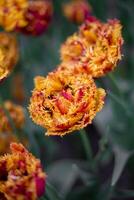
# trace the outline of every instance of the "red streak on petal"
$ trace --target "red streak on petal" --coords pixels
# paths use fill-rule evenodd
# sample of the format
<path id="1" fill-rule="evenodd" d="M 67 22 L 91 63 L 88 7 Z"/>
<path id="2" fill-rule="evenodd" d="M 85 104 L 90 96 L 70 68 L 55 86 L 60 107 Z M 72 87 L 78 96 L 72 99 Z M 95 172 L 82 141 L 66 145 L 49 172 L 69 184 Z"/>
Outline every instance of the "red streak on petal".
<path id="1" fill-rule="evenodd" d="M 64 98 L 70 101 L 74 100 L 73 99 L 72 95 L 64 91 L 62 91 L 61 94 Z"/>
<path id="2" fill-rule="evenodd" d="M 66 114 L 68 111 L 66 107 L 61 100 L 57 99 L 56 101 L 56 105 L 61 113 L 62 114 Z"/>
<path id="3" fill-rule="evenodd" d="M 81 104 L 77 111 L 78 112 L 85 112 L 89 104 L 85 102 Z"/>
<path id="4" fill-rule="evenodd" d="M 77 101 L 80 101 L 84 95 L 83 91 L 84 90 L 80 89 L 79 88 Z"/>
<path id="5" fill-rule="evenodd" d="M 36 185 L 37 196 L 40 197 L 44 194 L 45 190 L 45 178 L 36 177 L 35 179 Z"/>
<path id="6" fill-rule="evenodd" d="M 68 125 L 60 124 L 55 127 L 62 130 L 67 130 L 72 126 Z"/>

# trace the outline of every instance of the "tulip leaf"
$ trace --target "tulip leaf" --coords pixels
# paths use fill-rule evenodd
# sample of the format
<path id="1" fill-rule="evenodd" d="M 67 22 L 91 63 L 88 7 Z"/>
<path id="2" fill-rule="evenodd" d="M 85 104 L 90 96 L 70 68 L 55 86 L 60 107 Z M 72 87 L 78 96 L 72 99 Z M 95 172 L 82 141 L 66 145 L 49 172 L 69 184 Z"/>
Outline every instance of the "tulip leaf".
<path id="1" fill-rule="evenodd" d="M 46 198 L 49 200 L 61 200 L 61 196 L 60 198 L 55 188 L 49 183 L 47 183 L 46 186 Z"/>
<path id="2" fill-rule="evenodd" d="M 131 151 L 126 151 L 122 149 L 118 146 L 117 146 L 112 150 L 114 150 L 115 160 L 114 168 L 112 177 L 111 184 L 112 186 L 116 186 L 115 185 L 119 179 L 122 173 L 129 158 L 132 153 Z"/>
<path id="3" fill-rule="evenodd" d="M 118 198 L 124 199 L 129 198 L 134 198 L 134 190 L 123 190 L 117 189 L 115 192 L 115 197 Z"/>

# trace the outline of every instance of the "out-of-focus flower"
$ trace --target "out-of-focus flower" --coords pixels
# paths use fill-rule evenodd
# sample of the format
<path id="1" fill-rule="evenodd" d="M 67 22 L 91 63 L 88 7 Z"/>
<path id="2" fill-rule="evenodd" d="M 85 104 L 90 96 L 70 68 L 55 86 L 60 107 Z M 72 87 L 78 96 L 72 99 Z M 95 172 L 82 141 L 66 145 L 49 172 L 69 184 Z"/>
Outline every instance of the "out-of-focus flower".
<path id="1" fill-rule="evenodd" d="M 7 76 L 9 72 L 3 64 L 4 64 L 5 57 L 4 52 L 4 50 L 3 52 L 1 48 L 0 50 L 0 80 L 2 80 Z"/>
<path id="2" fill-rule="evenodd" d="M 64 3 L 63 6 L 63 12 L 65 16 L 66 17 L 73 22 L 77 23 L 81 23 L 85 21 L 84 20 L 91 14 L 91 8 L 89 4 L 86 0 L 74 0 L 67 3 Z"/>
<path id="3" fill-rule="evenodd" d="M 11 92 L 15 100 L 16 101 L 20 103 L 23 103 L 25 99 L 25 95 L 24 82 L 24 78 L 22 74 L 19 73 L 17 74 L 13 77 L 11 88 Z"/>
<path id="4" fill-rule="evenodd" d="M 2 155 L 6 153 L 9 153 L 10 151 L 10 146 L 11 142 L 18 142 L 18 140 L 15 136 L 14 134 L 7 132 L 3 132 L 5 133 L 0 132 L 0 155 Z"/>
<path id="5" fill-rule="evenodd" d="M 22 107 L 18 105 L 16 105 L 9 101 L 5 101 L 4 103 L 4 107 L 9 113 L 11 118 L 12 119 L 14 124 L 16 128 L 21 129 L 23 127 L 25 119 L 24 111 Z M 0 132 L 4 133 L 5 132 L 13 132 L 12 127 L 9 120 L 7 115 L 6 114 L 4 109 L 0 106 Z"/>
<path id="6" fill-rule="evenodd" d="M 121 35 L 121 31 L 122 27 L 119 21 L 117 20 L 110 20 L 106 23 L 102 23 L 96 19 L 92 17 L 90 17 L 86 22 L 85 24 L 80 27 L 80 30 L 78 34 L 71 37 L 63 44 L 61 49 L 62 71 L 64 68 L 64 73 L 68 73 L 67 72 L 72 70 L 72 74 L 77 72 L 80 73 L 86 73 L 90 75 L 95 78 L 100 77 L 111 71 L 116 67 L 117 63 L 121 58 L 121 47 L 123 43 L 123 40 Z"/>
<path id="7" fill-rule="evenodd" d="M 20 200 L 36 200 L 43 195 L 45 187 L 45 184 L 46 176 L 42 169 L 41 165 L 40 160 L 37 159 L 24 148 L 22 144 L 12 143 L 11 146 L 11 154 L 8 154 L 2 157 L 0 157 L 0 195 L 6 200 L 15 200 L 13 199 Z"/>
<path id="8" fill-rule="evenodd" d="M 0 0 L 0 25 L 7 31 L 13 31 L 17 28 L 23 27 L 26 26 L 27 22 L 25 19 L 24 14 L 28 6 L 28 0 Z"/>
<path id="9" fill-rule="evenodd" d="M 18 47 L 16 39 L 13 35 L 7 33 L 1 32 L 0 35 L 0 80 L 1 80 L 8 76 L 8 75 L 12 70 L 17 62 L 18 61 L 19 53 Z"/>
<path id="10" fill-rule="evenodd" d="M 23 28 L 22 28 L 19 30 L 25 34 L 36 35 L 34 36 L 42 34 L 46 29 L 47 29 L 52 17 L 53 11 L 53 9 L 52 2 L 47 0 L 41 0 L 37 1 L 38 0 L 34 1 L 30 1 L 29 4 L 27 11 L 25 13 L 25 20 L 27 21 L 27 25 Z"/>
<path id="11" fill-rule="evenodd" d="M 17 138 L 17 134 L 16 136 L 14 132 L 13 132 L 0 132 L 0 155 L 2 155 L 6 154 L 10 152 L 10 144 L 14 142 L 18 143 L 20 140 L 23 145 L 27 147 L 28 145 L 28 141 L 23 132 L 23 134 L 20 132 Z"/>
<path id="12" fill-rule="evenodd" d="M 68 76 L 63 74 L 59 72 L 53 72 L 49 74 L 46 78 L 42 77 L 35 77 L 35 88 L 32 95 L 30 102 L 29 110 L 32 118 L 34 122 L 43 127 L 47 129 L 47 135 L 59 135 L 61 136 L 73 131 L 78 130 L 86 126 L 91 123 L 95 116 L 97 112 L 101 110 L 103 106 L 104 102 L 105 92 L 104 90 L 96 87 L 95 83 L 91 77 L 85 74 L 71 75 Z"/>

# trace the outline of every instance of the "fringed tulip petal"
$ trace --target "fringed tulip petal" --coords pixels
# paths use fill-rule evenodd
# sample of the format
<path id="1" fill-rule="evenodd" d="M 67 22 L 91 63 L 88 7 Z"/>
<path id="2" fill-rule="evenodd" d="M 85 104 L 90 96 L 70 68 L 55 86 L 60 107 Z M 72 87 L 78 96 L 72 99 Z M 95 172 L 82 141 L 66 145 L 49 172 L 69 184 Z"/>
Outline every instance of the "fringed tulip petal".
<path id="1" fill-rule="evenodd" d="M 25 149 L 23 145 L 15 143 L 11 143 L 11 154 L 8 154 L 2 157 L 0 157 L 0 195 L 3 199 L 8 200 L 15 200 L 13 199 L 20 200 L 36 200 L 43 195 L 45 187 L 45 182 L 46 176 L 42 169 L 41 165 L 40 160 L 37 159 Z"/>
<path id="2" fill-rule="evenodd" d="M 16 64 L 18 60 L 19 54 L 18 46 L 17 43 L 16 39 L 13 35 L 3 32 L 1 32 L 0 35 L 0 80 L 4 79 L 5 78 L 9 75 Z"/>
<path id="3" fill-rule="evenodd" d="M 35 89 L 33 90 L 33 94 L 30 103 L 29 110 L 32 118 L 34 122 L 43 127 L 47 129 L 47 135 L 58 135 L 62 136 L 73 131 L 78 130 L 90 124 L 96 115 L 96 113 L 102 109 L 104 103 L 105 91 L 102 89 L 97 89 L 97 88 L 92 78 L 85 74 L 74 75 L 64 76 L 61 72 L 56 73 L 52 72 L 46 78 L 42 77 L 35 77 Z"/>

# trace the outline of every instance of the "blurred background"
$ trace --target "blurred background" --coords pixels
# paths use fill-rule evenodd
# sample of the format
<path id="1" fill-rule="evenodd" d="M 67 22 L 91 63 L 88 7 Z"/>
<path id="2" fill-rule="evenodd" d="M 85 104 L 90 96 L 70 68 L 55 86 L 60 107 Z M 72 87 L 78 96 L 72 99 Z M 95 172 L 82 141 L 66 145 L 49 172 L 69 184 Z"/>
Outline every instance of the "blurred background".
<path id="1" fill-rule="evenodd" d="M 134 200 L 134 158 L 133 154 L 134 148 L 134 91 L 134 0 L 89 0 L 94 15 L 98 18 L 105 22 L 111 18 L 118 18 L 123 26 L 123 33 L 124 43 L 122 51 L 123 57 L 115 71 L 109 75 L 96 81 L 98 85 L 103 87 L 107 92 L 106 102 L 104 108 L 97 116 L 92 125 L 89 126 L 85 129 L 88 134 L 88 138 L 92 148 L 93 156 L 96 162 L 96 166 L 92 166 L 92 163 L 87 160 L 81 139 L 80 134 L 76 132 L 68 135 L 62 138 L 58 137 L 48 137 L 44 135 L 44 130 L 33 123 L 29 116 L 28 109 L 27 109 L 32 90 L 34 87 L 33 80 L 35 76 L 40 75 L 44 76 L 55 68 L 60 63 L 59 54 L 60 45 L 66 40 L 66 38 L 78 30 L 78 26 L 64 17 L 62 9 L 62 3 L 69 1 L 57 0 L 53 0 L 54 14 L 52 21 L 49 26 L 48 30 L 42 35 L 37 37 L 19 35 L 18 39 L 20 47 L 20 59 L 15 69 L 9 77 L 0 84 L 0 94 L 4 100 L 11 100 L 22 105 L 25 109 L 26 120 L 23 132 L 27 135 L 31 150 L 37 157 L 41 159 L 43 165 L 48 176 L 48 182 L 52 184 L 60 197 L 52 196 L 53 200 L 63 199 L 70 200 L 92 200 L 119 199 Z M 15 82 L 16 75 L 20 77 L 21 81 L 19 88 L 24 87 L 24 100 L 18 102 L 14 97 L 14 93 L 17 89 L 18 82 Z M 115 193 L 110 196 L 109 187 L 111 180 L 116 181 L 120 176 Z"/>

